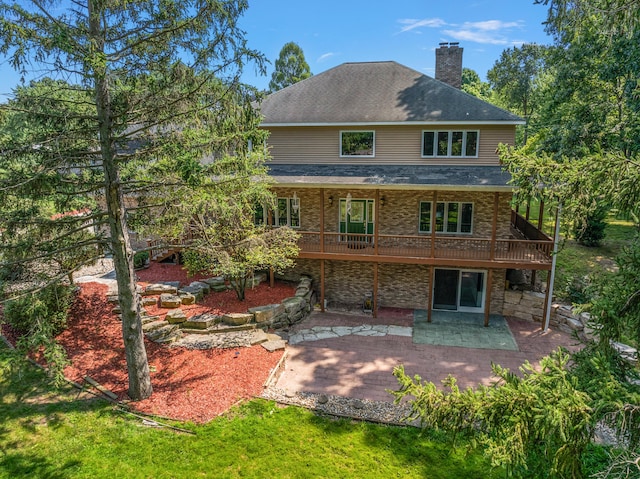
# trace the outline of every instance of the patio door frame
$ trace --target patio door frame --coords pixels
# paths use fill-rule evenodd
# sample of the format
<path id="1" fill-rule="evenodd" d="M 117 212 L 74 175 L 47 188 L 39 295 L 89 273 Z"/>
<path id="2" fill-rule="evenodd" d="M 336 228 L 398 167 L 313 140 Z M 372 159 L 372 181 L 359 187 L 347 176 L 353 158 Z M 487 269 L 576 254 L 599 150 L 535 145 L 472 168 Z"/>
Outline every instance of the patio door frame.
<path id="1" fill-rule="evenodd" d="M 470 312 L 479 313 L 484 311 L 486 302 L 488 275 L 486 270 L 463 269 L 457 268 L 441 268 L 435 267 L 433 276 L 434 280 L 431 286 L 432 290 L 432 302 L 431 306 L 433 310 L 442 311 L 465 312 Z M 457 283 L 455 293 L 454 309 L 436 308 L 436 287 L 438 271 L 457 271 Z M 481 304 L 477 307 L 461 306 L 462 284 L 462 278 L 464 273 L 474 273 L 482 275 L 482 290 L 480 291 L 482 295 Z"/>

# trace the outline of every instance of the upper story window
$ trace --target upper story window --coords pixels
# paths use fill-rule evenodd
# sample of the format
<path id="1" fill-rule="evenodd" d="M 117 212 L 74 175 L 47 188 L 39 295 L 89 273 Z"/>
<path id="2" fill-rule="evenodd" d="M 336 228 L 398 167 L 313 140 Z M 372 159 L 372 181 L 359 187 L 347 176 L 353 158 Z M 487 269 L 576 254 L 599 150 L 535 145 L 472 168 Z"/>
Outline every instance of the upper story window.
<path id="1" fill-rule="evenodd" d="M 342 157 L 375 157 L 375 131 L 341 131 L 340 134 L 341 138 L 340 155 Z"/>
<path id="2" fill-rule="evenodd" d="M 477 157 L 479 132 L 477 131 L 454 130 L 450 131 L 442 131 L 435 130 L 431 131 L 423 131 L 422 152 L 422 157 Z"/>
<path id="3" fill-rule="evenodd" d="M 300 228 L 300 202 L 299 198 L 278 198 L 276 210 L 271 212 L 274 226 L 288 226 L 292 228 Z M 259 225 L 268 224 L 268 218 L 269 210 L 261 205 L 257 205 L 255 209 L 254 220 L 254 224 Z"/>
<path id="4" fill-rule="evenodd" d="M 431 233 L 432 224 L 435 223 L 436 233 L 462 234 L 470 234 L 472 231 L 473 213 L 473 203 L 461 202 L 438 202 L 433 212 L 432 202 L 420 202 L 419 221 L 419 233 Z"/>

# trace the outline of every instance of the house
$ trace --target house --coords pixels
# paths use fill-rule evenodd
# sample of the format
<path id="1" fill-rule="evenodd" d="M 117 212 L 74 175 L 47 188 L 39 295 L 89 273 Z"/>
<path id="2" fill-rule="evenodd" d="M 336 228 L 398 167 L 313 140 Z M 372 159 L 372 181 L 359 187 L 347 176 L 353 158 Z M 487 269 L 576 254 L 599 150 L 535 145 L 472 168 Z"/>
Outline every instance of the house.
<path id="1" fill-rule="evenodd" d="M 257 219 L 278 226 L 287 225 L 299 231 L 301 248 L 295 272 L 312 276 L 322 305 L 370 305 L 374 315 L 379 307 L 421 308 L 428 311 L 439 310 L 483 313 L 487 325 L 490 314 L 502 314 L 507 270 L 550 270 L 553 241 L 512 209 L 512 188 L 509 174 L 502 170 L 496 150 L 500 143 L 512 144 L 521 118 L 461 91 L 462 49 L 456 44 L 441 44 L 436 51 L 436 80 L 395 62 L 346 63 L 269 95 L 261 105 L 262 127 L 270 131 L 268 144 L 272 158 L 268 163 L 278 199 L 277 209 L 270 214 L 259 210 Z"/>

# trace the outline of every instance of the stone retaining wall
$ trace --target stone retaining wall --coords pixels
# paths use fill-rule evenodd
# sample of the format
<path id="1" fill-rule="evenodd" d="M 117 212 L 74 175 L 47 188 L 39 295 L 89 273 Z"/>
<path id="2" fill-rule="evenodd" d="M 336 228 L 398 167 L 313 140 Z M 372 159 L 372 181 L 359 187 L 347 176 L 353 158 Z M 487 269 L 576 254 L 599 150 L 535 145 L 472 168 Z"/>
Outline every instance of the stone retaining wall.
<path id="1" fill-rule="evenodd" d="M 523 291 L 505 290 L 504 295 L 504 300 L 503 315 L 520 319 L 540 323 L 542 322 L 544 307 L 545 294 L 531 291 Z M 591 337 L 591 332 L 588 326 L 588 322 L 590 318 L 589 313 L 579 313 L 570 305 L 558 303 L 553 303 L 551 308 L 550 325 L 556 327 L 562 331 L 569 333 L 575 333 L 582 338 Z"/>

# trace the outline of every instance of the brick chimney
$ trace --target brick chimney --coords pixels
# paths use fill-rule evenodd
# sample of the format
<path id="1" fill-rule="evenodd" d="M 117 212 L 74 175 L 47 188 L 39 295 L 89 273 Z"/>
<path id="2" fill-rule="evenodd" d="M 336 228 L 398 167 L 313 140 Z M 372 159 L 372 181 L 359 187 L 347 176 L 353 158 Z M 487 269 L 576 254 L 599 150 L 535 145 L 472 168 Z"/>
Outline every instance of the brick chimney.
<path id="1" fill-rule="evenodd" d="M 462 74 L 462 60 L 463 48 L 459 48 L 459 43 L 449 43 L 445 42 L 440 44 L 436 51 L 435 79 L 441 81 L 459 89 L 461 88 Z"/>

